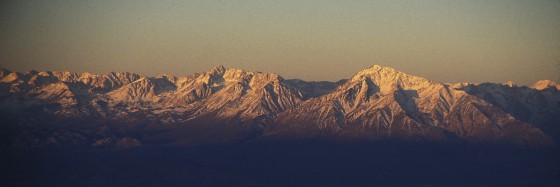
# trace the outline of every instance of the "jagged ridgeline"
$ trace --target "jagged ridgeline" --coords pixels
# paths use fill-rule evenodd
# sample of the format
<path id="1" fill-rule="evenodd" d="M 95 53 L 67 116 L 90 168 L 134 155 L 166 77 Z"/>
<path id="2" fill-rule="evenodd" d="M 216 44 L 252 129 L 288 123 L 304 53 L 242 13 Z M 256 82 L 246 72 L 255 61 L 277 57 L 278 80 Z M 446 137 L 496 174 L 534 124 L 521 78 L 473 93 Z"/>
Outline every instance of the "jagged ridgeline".
<path id="1" fill-rule="evenodd" d="M 110 73 L 102 75 L 87 73 L 59 72 L 32 72 L 23 73 L 0 69 L 0 113 L 3 123 L 3 145 L 19 147 L 65 146 L 122 147 L 140 146 L 144 144 L 164 144 L 187 145 L 230 143 L 249 141 L 281 141 L 324 140 L 340 142 L 357 141 L 393 141 L 431 143 L 501 144 L 543 146 L 555 145 L 560 138 L 560 85 L 544 79 L 531 87 L 519 87 L 512 83 L 500 84 L 487 83 L 481 84 L 443 84 L 407 74 L 394 69 L 375 65 L 359 72 L 350 79 L 336 82 L 309 82 L 297 79 L 287 80 L 277 74 L 245 71 L 240 69 L 228 69 L 220 66 L 203 73 L 180 77 L 165 74 L 155 77 L 147 77 L 132 73 Z"/>

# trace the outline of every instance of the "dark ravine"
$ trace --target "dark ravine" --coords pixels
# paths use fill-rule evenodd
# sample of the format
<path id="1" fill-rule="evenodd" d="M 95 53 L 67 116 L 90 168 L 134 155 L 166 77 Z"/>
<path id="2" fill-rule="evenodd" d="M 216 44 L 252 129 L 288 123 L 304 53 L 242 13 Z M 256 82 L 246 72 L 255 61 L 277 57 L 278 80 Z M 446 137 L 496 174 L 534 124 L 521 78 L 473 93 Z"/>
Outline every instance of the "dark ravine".
<path id="1" fill-rule="evenodd" d="M 128 186 L 182 186 L 187 183 L 196 186 L 336 186 L 407 185 L 411 184 L 434 185 L 553 185 L 559 183 L 560 172 L 558 144 L 560 140 L 560 92 L 557 84 L 550 81 L 540 81 L 532 87 L 519 87 L 512 84 L 443 84 L 403 73 L 394 69 L 375 65 L 359 72 L 349 79 L 336 82 L 308 82 L 296 79 L 286 80 L 279 75 L 216 67 L 206 72 L 182 77 L 167 75 L 148 77 L 132 73 L 110 73 L 103 75 L 66 72 L 13 72 L 0 67 L 0 149 L 10 154 L 3 154 L 6 167 L 2 171 L 12 186 L 97 186 L 110 183 Z"/>

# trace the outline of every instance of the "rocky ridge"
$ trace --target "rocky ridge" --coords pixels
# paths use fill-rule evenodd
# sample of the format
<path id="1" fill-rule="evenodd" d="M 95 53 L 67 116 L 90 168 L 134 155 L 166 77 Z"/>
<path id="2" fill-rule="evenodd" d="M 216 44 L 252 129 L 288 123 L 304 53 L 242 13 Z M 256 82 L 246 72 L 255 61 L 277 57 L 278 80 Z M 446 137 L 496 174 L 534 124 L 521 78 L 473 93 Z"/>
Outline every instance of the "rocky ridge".
<path id="1" fill-rule="evenodd" d="M 86 123 L 87 128 L 77 128 L 69 138 L 76 137 L 92 145 L 101 140 L 116 140 L 126 138 L 128 142 L 160 140 L 164 137 L 176 137 L 187 142 L 205 143 L 207 138 L 212 138 L 212 142 L 253 140 L 326 138 L 341 141 L 365 141 L 394 140 L 414 142 L 445 142 L 502 143 L 540 145 L 553 144 L 549 136 L 557 138 L 560 133 L 557 126 L 560 103 L 558 85 L 550 81 L 540 81 L 531 88 L 519 87 L 512 83 L 490 85 L 465 83 L 453 85 L 442 84 L 404 73 L 394 69 L 375 65 L 359 72 L 350 79 L 336 82 L 308 82 L 296 79 L 286 80 L 277 74 L 245 71 L 240 69 L 227 69 L 222 66 L 215 67 L 206 72 L 182 77 L 164 74 L 156 77 L 148 77 L 124 72 L 99 75 L 84 73 L 37 71 L 19 73 L 0 68 L 0 114 L 20 130 L 22 126 L 51 129 L 41 135 L 34 134 L 29 129 L 13 134 L 12 139 L 25 140 L 28 135 L 42 143 L 57 138 L 51 134 L 65 134 L 46 126 L 61 124 L 71 127 Z M 137 141 L 128 136 L 131 131 L 142 132 Z M 154 129 L 168 129 L 162 134 L 147 132 Z M 90 129 L 96 133 L 85 133 L 82 129 Z"/>

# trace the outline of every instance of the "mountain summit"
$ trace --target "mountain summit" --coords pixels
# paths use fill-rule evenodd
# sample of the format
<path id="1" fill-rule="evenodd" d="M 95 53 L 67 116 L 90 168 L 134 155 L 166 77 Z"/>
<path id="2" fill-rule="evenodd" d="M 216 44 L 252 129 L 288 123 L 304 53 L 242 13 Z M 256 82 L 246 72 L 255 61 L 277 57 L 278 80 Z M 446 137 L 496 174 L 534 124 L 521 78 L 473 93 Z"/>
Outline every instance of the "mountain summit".
<path id="1" fill-rule="evenodd" d="M 560 90 L 560 84 L 554 82 L 549 80 L 542 80 L 538 81 L 530 87 L 538 90 L 542 90 L 550 88 L 554 88 L 558 90 Z"/>
<path id="2" fill-rule="evenodd" d="M 413 89 L 417 90 L 428 86 L 434 83 L 426 79 L 420 77 L 412 76 L 389 67 L 384 67 L 376 65 L 371 67 L 363 70 L 359 72 L 351 78 L 350 82 L 358 82 L 369 81 L 378 87 L 381 93 L 390 93 L 398 89 L 407 89 L 405 90 Z"/>
<path id="3" fill-rule="evenodd" d="M 529 142 L 540 144 L 550 141 L 539 130 L 517 120 L 500 109 L 483 100 L 459 90 L 454 89 L 447 85 L 438 83 L 419 77 L 409 75 L 391 68 L 373 66 L 359 72 L 348 82 L 326 95 L 308 100 L 297 106 L 279 115 L 277 124 L 270 128 L 264 137 L 271 138 L 296 137 L 323 138 L 336 137 L 343 140 L 374 140 L 393 139 L 416 142 L 420 141 L 437 142 L 445 141 L 490 142 Z"/>

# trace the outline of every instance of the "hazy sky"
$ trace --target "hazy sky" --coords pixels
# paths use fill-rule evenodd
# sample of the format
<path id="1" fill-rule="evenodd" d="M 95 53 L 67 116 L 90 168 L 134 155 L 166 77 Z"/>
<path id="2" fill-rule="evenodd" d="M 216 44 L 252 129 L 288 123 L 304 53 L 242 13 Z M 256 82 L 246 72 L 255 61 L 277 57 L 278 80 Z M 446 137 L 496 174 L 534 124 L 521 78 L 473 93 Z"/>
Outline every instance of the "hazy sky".
<path id="1" fill-rule="evenodd" d="M 374 64 L 393 67 L 411 74 L 442 82 L 501 82 L 511 80 L 525 86 L 541 79 L 549 79 L 560 82 L 560 0 L 534 0 L 471 0 L 459 1 L 453 0 L 367 1 L 363 0 L 343 1 L 318 0 L 314 1 L 267 0 L 244 1 L 222 0 L 181 1 L 167 0 L 152 1 L 132 0 L 127 1 L 105 0 L 86 1 L 38 0 L 3 0 L 0 4 L 0 65 L 9 69 L 18 71 L 39 70 L 66 70 L 79 72 L 106 73 L 112 71 L 128 71 L 152 76 L 167 72 L 179 76 L 205 71 L 213 66 L 221 65 L 254 71 L 275 72 L 287 78 L 300 78 L 306 80 L 336 80 L 350 77 L 358 71 Z"/>

